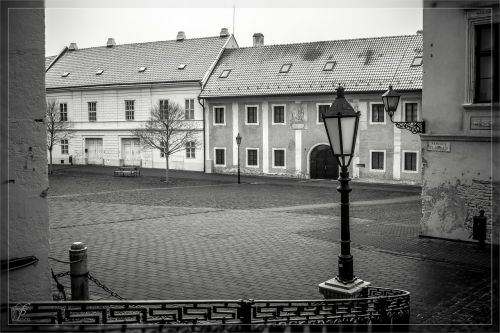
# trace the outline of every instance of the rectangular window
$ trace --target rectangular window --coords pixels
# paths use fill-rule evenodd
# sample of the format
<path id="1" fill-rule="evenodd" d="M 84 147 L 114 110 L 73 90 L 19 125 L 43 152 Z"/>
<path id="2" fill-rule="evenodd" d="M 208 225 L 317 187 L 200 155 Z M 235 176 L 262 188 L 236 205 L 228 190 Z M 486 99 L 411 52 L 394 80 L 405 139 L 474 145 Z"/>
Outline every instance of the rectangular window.
<path id="1" fill-rule="evenodd" d="M 418 120 L 418 104 L 416 103 L 405 103 L 405 121 L 409 122 L 413 122 Z"/>
<path id="2" fill-rule="evenodd" d="M 161 142 L 160 143 L 160 157 L 163 158 L 165 157 L 164 149 L 165 145 L 163 141 Z"/>
<path id="3" fill-rule="evenodd" d="M 283 149 L 273 149 L 273 166 L 279 168 L 284 168 L 285 166 L 285 150 Z"/>
<path id="4" fill-rule="evenodd" d="M 195 157 L 195 142 L 194 142 L 191 141 L 186 143 L 186 158 L 190 159 L 194 159 Z"/>
<path id="5" fill-rule="evenodd" d="M 323 123 L 323 120 L 322 115 L 327 112 L 328 112 L 329 108 L 330 108 L 330 104 L 319 104 L 318 107 L 318 123 Z"/>
<path id="6" fill-rule="evenodd" d="M 61 154 L 65 155 L 69 154 L 69 144 L 67 139 L 63 139 L 62 141 L 61 139 Z"/>
<path id="7" fill-rule="evenodd" d="M 185 99 L 185 118 L 186 120 L 190 120 L 194 119 L 194 99 Z"/>
<path id="8" fill-rule="evenodd" d="M 125 100 L 125 116 L 126 120 L 134 120 L 134 100 Z"/>
<path id="9" fill-rule="evenodd" d="M 475 26 L 475 34 L 476 38 L 475 43 L 475 76 L 474 99 L 474 103 L 482 103 L 497 102 L 498 100 L 499 81 L 498 74 L 498 37 L 499 23 L 494 24 L 483 24 Z"/>
<path id="10" fill-rule="evenodd" d="M 417 153 L 415 152 L 404 152 L 404 171 L 417 171 Z"/>
<path id="11" fill-rule="evenodd" d="M 285 122 L 285 106 L 283 105 L 276 105 L 274 106 L 273 107 L 273 124 L 284 124 Z"/>
<path id="12" fill-rule="evenodd" d="M 383 104 L 372 104 L 372 110 L 371 119 L 371 123 L 384 123 L 385 121 L 385 117 L 384 108 Z"/>
<path id="13" fill-rule="evenodd" d="M 96 103 L 97 102 L 88 102 L 88 120 L 91 121 L 95 121 L 97 120 Z"/>
<path id="14" fill-rule="evenodd" d="M 168 99 L 161 99 L 163 100 L 159 100 L 159 113 L 160 119 L 167 119 L 168 111 Z"/>
<path id="15" fill-rule="evenodd" d="M 214 110 L 214 123 L 217 124 L 225 124 L 225 108 L 223 107 L 215 107 Z"/>
<path id="16" fill-rule="evenodd" d="M 67 115 L 67 103 L 60 103 L 60 121 L 66 121 L 68 120 Z"/>
<path id="17" fill-rule="evenodd" d="M 381 151 L 372 151 L 371 154 L 371 170 L 385 170 L 385 164 L 384 166 L 385 158 L 385 152 Z"/>
<path id="18" fill-rule="evenodd" d="M 246 106 L 246 111 L 247 115 L 246 120 L 246 124 L 258 124 L 258 117 L 257 106 Z"/>
<path id="19" fill-rule="evenodd" d="M 225 166 L 225 149 L 217 149 L 216 147 L 215 152 L 215 165 L 218 165 Z"/>
<path id="20" fill-rule="evenodd" d="M 247 149 L 247 166 L 258 166 L 258 150 L 256 149 Z"/>

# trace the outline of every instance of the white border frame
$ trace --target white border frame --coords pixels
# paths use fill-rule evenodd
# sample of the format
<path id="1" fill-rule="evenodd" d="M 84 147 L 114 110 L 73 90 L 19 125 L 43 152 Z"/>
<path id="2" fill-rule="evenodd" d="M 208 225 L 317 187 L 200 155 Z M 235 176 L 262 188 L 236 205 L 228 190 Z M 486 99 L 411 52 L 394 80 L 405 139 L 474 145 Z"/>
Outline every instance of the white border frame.
<path id="1" fill-rule="evenodd" d="M 67 139 L 61 139 L 59 143 L 61 150 L 60 156 L 61 155 L 66 156 L 64 155 L 69 155 L 69 138 L 65 138 Z M 67 141 L 67 153 L 63 153 L 62 146 L 63 146 L 62 142 L 63 140 Z"/>
<path id="2" fill-rule="evenodd" d="M 214 157 L 213 162 L 214 160 L 214 166 L 217 167 L 226 167 L 227 165 L 227 158 L 226 147 L 214 147 L 213 150 Z M 217 164 L 216 154 L 216 150 L 224 150 L 224 164 Z"/>
<path id="3" fill-rule="evenodd" d="M 214 105 L 213 107 L 212 105 L 213 115 L 213 126 L 225 126 L 226 124 L 226 106 L 220 105 L 221 106 Z M 215 109 L 217 108 L 222 108 L 224 111 L 224 122 L 222 123 L 217 123 L 215 122 L 216 118 L 216 114 Z"/>
<path id="4" fill-rule="evenodd" d="M 286 104 L 271 104 L 271 124 L 274 125 L 286 125 L 287 121 L 286 123 L 287 115 L 287 111 Z M 275 123 L 274 120 L 274 107 L 276 106 L 283 106 L 284 108 L 284 122 L 282 123 Z"/>
<path id="5" fill-rule="evenodd" d="M 194 148 L 194 155 L 196 156 L 192 157 L 187 157 L 187 149 L 188 149 L 186 145 L 185 144 L 184 156 L 184 160 L 189 160 L 187 161 L 195 160 L 197 157 L 197 153 L 196 155 L 197 149 L 196 141 L 187 141 L 186 143 L 187 145 L 187 142 L 193 142 L 195 143 Z"/>
<path id="6" fill-rule="evenodd" d="M 245 166 L 249 168 L 259 168 L 260 166 L 259 152 L 259 148 L 258 148 L 249 147 L 245 148 Z M 257 150 L 257 165 L 248 165 L 248 150 Z"/>
<path id="7" fill-rule="evenodd" d="M 420 110 L 421 110 L 420 102 L 417 100 L 407 100 L 402 102 L 403 106 L 402 104 L 401 115 L 403 120 L 401 121 L 408 121 L 406 118 L 406 104 L 412 103 L 416 103 L 417 105 L 417 117 L 416 121 L 421 121 L 421 114 Z"/>
<path id="8" fill-rule="evenodd" d="M 368 112 L 369 122 L 370 125 L 385 125 L 387 120 L 387 116 L 385 111 L 384 106 L 382 102 L 369 102 L 369 108 Z M 372 122 L 372 116 L 373 110 L 372 105 L 382 105 L 384 117 L 384 121 L 382 122 Z"/>
<path id="9" fill-rule="evenodd" d="M 286 148 L 272 148 L 272 168 L 277 169 L 286 169 Z M 284 166 L 276 166 L 275 163 L 275 151 L 284 151 Z"/>
<path id="10" fill-rule="evenodd" d="M 387 155 L 386 150 L 380 150 L 374 149 L 376 150 L 369 150 L 369 171 L 374 172 L 384 172 L 386 171 L 387 159 Z M 384 154 L 384 160 L 383 158 L 384 164 L 384 168 L 382 169 L 373 169 L 372 166 L 372 153 L 375 152 L 383 152 Z"/>
<path id="11" fill-rule="evenodd" d="M 324 105 L 332 106 L 331 105 L 331 103 L 327 103 L 323 102 L 325 103 L 316 103 L 316 111 L 315 116 L 316 120 L 315 121 L 317 125 L 323 125 L 323 122 L 320 122 L 319 119 L 319 106 Z"/>
<path id="12" fill-rule="evenodd" d="M 418 150 L 402 150 L 401 153 L 402 156 L 401 161 L 401 172 L 414 174 L 419 173 L 419 154 Z M 416 169 L 415 171 L 411 170 L 406 170 L 404 169 L 405 163 L 405 153 L 416 153 Z"/>
<path id="13" fill-rule="evenodd" d="M 245 105 L 245 125 L 254 126 L 258 126 L 259 124 L 260 117 L 259 116 L 259 105 Z M 251 107 L 255 107 L 256 109 L 257 122 L 255 123 L 248 123 L 248 108 Z"/>

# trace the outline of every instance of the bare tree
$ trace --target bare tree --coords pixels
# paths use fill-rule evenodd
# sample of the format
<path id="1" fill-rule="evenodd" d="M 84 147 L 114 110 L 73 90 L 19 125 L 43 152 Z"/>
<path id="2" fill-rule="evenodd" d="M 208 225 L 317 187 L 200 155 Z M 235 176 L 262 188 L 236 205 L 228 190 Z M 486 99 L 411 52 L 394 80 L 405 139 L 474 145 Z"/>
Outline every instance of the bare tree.
<path id="1" fill-rule="evenodd" d="M 56 99 L 49 99 L 46 103 L 46 107 L 45 122 L 47 130 L 47 146 L 49 153 L 49 174 L 52 174 L 52 152 L 54 145 L 62 140 L 68 140 L 71 136 L 71 132 L 67 129 L 69 129 L 69 125 L 66 119 L 61 119 L 61 112 L 58 108 L 58 103 Z"/>
<path id="2" fill-rule="evenodd" d="M 185 110 L 178 104 L 163 100 L 158 104 L 153 106 L 151 110 L 151 116 L 144 126 L 133 131 L 134 135 L 139 138 L 143 147 L 160 150 L 166 161 L 165 168 L 165 182 L 169 182 L 169 157 L 177 152 L 191 148 L 195 148 L 199 146 L 197 122 L 185 119 Z"/>

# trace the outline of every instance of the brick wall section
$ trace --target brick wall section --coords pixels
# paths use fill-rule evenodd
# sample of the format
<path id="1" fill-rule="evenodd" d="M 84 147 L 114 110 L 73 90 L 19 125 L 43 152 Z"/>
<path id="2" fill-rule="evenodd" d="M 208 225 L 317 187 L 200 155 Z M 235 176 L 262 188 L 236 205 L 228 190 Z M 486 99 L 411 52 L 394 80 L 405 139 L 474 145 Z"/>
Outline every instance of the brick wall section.
<path id="1" fill-rule="evenodd" d="M 457 185 L 457 195 L 462 198 L 463 198 L 466 203 L 466 217 L 464 223 L 465 227 L 470 233 L 472 238 L 473 217 L 478 216 L 481 209 L 485 211 L 485 216 L 487 219 L 487 240 L 491 241 L 492 215 L 492 198 L 494 186 L 491 181 L 473 180 L 471 185 L 461 184 Z M 498 188 L 498 186 L 494 187 Z"/>

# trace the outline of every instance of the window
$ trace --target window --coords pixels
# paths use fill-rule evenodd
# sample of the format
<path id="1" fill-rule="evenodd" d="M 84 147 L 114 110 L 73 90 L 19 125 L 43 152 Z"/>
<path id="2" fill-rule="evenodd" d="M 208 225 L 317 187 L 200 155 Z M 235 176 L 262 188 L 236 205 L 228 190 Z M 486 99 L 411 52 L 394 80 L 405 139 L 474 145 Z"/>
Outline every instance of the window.
<path id="1" fill-rule="evenodd" d="M 494 101 L 498 101 L 499 80 L 498 75 L 498 35 L 499 25 L 498 24 L 486 24 L 476 25 L 475 30 L 475 34 L 476 38 L 475 43 L 475 75 L 474 98 L 474 103 L 488 103 Z"/>
<path id="2" fill-rule="evenodd" d="M 69 144 L 67 139 L 63 139 L 62 141 L 61 139 L 61 154 L 65 155 L 69 154 Z"/>
<path id="3" fill-rule="evenodd" d="M 97 102 L 88 102 L 88 117 L 89 121 L 96 121 L 97 119 L 97 112 L 96 106 Z"/>
<path id="4" fill-rule="evenodd" d="M 371 160 L 370 161 L 370 170 L 373 171 L 385 171 L 385 151 L 370 151 Z"/>
<path id="5" fill-rule="evenodd" d="M 272 110 L 273 108 L 273 119 L 272 123 L 275 124 L 285 124 L 285 105 L 273 105 Z"/>
<path id="6" fill-rule="evenodd" d="M 372 104 L 371 120 L 370 123 L 385 123 L 385 117 L 384 108 L 383 104 Z"/>
<path id="7" fill-rule="evenodd" d="M 181 70 L 185 69 L 186 65 L 187 64 L 180 64 L 178 67 L 179 70 Z"/>
<path id="8" fill-rule="evenodd" d="M 96 71 L 96 75 L 102 75 L 104 71 L 105 70 L 100 69 Z"/>
<path id="9" fill-rule="evenodd" d="M 185 99 L 185 118 L 186 120 L 190 120 L 194 119 L 194 99 Z"/>
<path id="10" fill-rule="evenodd" d="M 417 152 L 404 152 L 403 157 L 404 159 L 403 164 L 404 162 L 403 170 L 405 171 L 416 172 L 417 170 Z"/>
<path id="11" fill-rule="evenodd" d="M 220 166 L 224 166 L 226 165 L 225 160 L 225 148 L 215 148 L 215 165 Z"/>
<path id="12" fill-rule="evenodd" d="M 413 103 L 405 103 L 405 121 L 409 122 L 413 122 L 418 120 L 418 105 L 419 104 L 411 102 Z"/>
<path id="13" fill-rule="evenodd" d="M 144 71 L 148 68 L 144 66 L 142 67 L 140 67 L 138 71 L 139 72 L 146 72 Z"/>
<path id="14" fill-rule="evenodd" d="M 423 62 L 423 58 L 420 56 L 416 56 L 413 60 L 411 65 L 412 67 L 421 66 Z"/>
<path id="15" fill-rule="evenodd" d="M 258 149 L 252 148 L 247 148 L 247 167 L 258 167 Z"/>
<path id="16" fill-rule="evenodd" d="M 220 73 L 220 78 L 227 78 L 231 71 L 232 70 L 223 70 L 221 74 Z"/>
<path id="17" fill-rule="evenodd" d="M 289 72 L 290 68 L 291 68 L 292 64 L 286 64 L 282 65 L 282 66 L 279 72 L 281 73 L 285 73 Z"/>
<path id="18" fill-rule="evenodd" d="M 67 103 L 60 103 L 60 121 L 66 121 L 68 120 L 67 115 Z"/>
<path id="19" fill-rule="evenodd" d="M 323 70 L 324 71 L 332 71 L 336 64 L 336 62 L 332 61 L 334 62 L 327 62 L 324 67 Z"/>
<path id="20" fill-rule="evenodd" d="M 252 125 L 258 124 L 258 107 L 256 106 L 246 106 L 246 124 L 254 124 Z"/>
<path id="21" fill-rule="evenodd" d="M 278 168 L 285 168 L 285 149 L 273 149 L 273 167 Z"/>
<path id="22" fill-rule="evenodd" d="M 134 100 L 125 100 L 125 116 L 126 120 L 134 120 Z"/>
<path id="23" fill-rule="evenodd" d="M 166 144 L 162 141 L 161 143 L 160 141 L 160 157 L 163 158 L 165 157 L 164 149 L 165 145 Z"/>
<path id="24" fill-rule="evenodd" d="M 223 107 L 214 107 L 214 124 L 220 125 L 224 125 L 225 123 L 225 108 Z"/>
<path id="25" fill-rule="evenodd" d="M 60 76 L 64 77 L 68 77 L 70 73 L 69 72 L 65 72 Z"/>
<path id="26" fill-rule="evenodd" d="M 164 120 L 165 119 L 167 118 L 168 110 L 168 99 L 161 99 L 163 100 L 159 100 L 159 107 L 160 119 Z"/>
<path id="27" fill-rule="evenodd" d="M 186 142 L 186 158 L 190 159 L 194 159 L 195 157 L 195 142 L 189 141 L 191 142 Z"/>
<path id="28" fill-rule="evenodd" d="M 323 123 L 323 121 L 322 114 L 327 112 L 329 110 L 330 106 L 330 104 L 317 104 L 318 114 L 318 115 L 317 123 Z"/>

